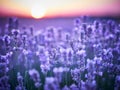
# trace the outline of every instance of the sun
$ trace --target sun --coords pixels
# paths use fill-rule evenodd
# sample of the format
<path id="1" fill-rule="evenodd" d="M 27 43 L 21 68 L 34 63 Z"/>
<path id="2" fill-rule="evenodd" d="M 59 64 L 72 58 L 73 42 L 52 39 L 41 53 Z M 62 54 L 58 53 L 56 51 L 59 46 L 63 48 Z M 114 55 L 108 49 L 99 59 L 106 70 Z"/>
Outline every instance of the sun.
<path id="1" fill-rule="evenodd" d="M 31 15 L 32 17 L 37 19 L 42 18 L 45 16 L 46 10 L 44 7 L 36 5 L 37 6 L 33 6 L 31 10 Z"/>

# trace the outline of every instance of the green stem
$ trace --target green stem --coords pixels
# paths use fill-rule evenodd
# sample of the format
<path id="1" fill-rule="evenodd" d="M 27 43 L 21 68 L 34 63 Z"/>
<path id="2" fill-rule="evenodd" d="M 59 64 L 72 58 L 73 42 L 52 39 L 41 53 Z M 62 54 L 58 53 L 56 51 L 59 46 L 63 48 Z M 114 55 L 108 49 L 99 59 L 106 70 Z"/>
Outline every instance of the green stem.
<path id="1" fill-rule="evenodd" d="M 68 84 L 67 81 L 67 71 L 65 77 L 66 75 L 66 86 Z"/>

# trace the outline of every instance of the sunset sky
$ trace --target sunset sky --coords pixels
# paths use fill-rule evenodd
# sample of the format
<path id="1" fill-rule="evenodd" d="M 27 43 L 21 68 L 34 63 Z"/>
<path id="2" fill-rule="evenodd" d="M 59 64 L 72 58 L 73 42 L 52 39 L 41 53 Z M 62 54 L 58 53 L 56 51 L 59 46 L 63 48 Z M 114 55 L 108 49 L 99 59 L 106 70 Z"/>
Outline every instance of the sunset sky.
<path id="1" fill-rule="evenodd" d="M 0 16 L 15 16 L 32 17 L 53 17 L 66 16 L 70 16 L 87 15 L 91 15 L 114 16 L 120 16 L 120 0 L 0 0 Z"/>

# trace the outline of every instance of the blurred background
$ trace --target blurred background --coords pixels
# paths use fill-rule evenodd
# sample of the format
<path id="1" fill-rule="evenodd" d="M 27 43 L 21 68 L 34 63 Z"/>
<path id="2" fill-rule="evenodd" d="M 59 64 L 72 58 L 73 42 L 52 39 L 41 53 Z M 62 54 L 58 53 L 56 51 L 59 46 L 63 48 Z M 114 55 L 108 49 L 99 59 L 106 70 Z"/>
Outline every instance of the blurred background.
<path id="1" fill-rule="evenodd" d="M 19 16 L 23 17 L 38 18 L 55 17 L 63 17 L 68 16 L 66 17 L 77 16 L 84 15 L 101 16 L 118 16 L 120 15 L 120 11 L 119 7 L 120 3 L 120 0 L 73 0 L 75 1 L 71 0 L 33 0 L 35 1 L 31 0 L 0 0 L 0 15 L 1 17 L 10 16 Z"/>
<path id="2" fill-rule="evenodd" d="M 48 26 L 62 27 L 67 30 L 71 29 L 73 26 L 73 19 L 77 17 L 88 16 L 99 18 L 113 18 L 117 20 L 119 19 L 120 13 L 119 7 L 120 5 L 120 0 L 73 0 L 34 0 L 0 0 L 0 29 L 2 30 L 6 28 L 7 27 L 6 22 L 9 23 L 8 18 L 11 17 L 15 19 L 15 18 L 19 18 L 19 28 L 22 28 L 26 26 L 33 26 L 36 30 L 47 27 Z M 90 22 L 90 19 L 89 20 Z"/>
<path id="3" fill-rule="evenodd" d="M 119 16 L 120 14 L 119 5 L 120 7 L 120 0 L 73 0 L 75 1 L 71 0 L 33 0 L 35 1 L 31 0 L 0 0 L 0 15 L 1 17 L 10 16 L 19 16 L 23 17 L 38 18 L 55 17 L 66 17 L 77 16 L 84 15 L 101 16 Z"/>

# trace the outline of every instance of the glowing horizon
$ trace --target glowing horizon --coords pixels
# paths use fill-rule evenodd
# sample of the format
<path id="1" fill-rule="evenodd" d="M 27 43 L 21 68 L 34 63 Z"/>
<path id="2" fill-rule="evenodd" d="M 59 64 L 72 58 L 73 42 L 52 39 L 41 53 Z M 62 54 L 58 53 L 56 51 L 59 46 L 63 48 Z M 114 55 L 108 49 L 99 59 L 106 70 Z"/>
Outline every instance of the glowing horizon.
<path id="1" fill-rule="evenodd" d="M 39 0 L 8 0 L 0 0 L 0 16 L 19 16 L 28 17 L 32 17 L 36 16 L 38 18 L 40 13 L 41 17 L 46 17 L 63 16 L 67 16 L 84 15 L 104 15 L 116 15 L 114 16 L 119 15 L 120 17 L 120 12 L 119 8 L 120 4 L 120 0 L 73 0 L 45 0 L 47 1 Z M 34 12 L 33 9 L 36 4 L 36 7 L 40 7 L 39 10 L 36 11 L 35 9 Z M 34 13 L 36 13 L 36 15 L 33 16 L 33 11 Z"/>

